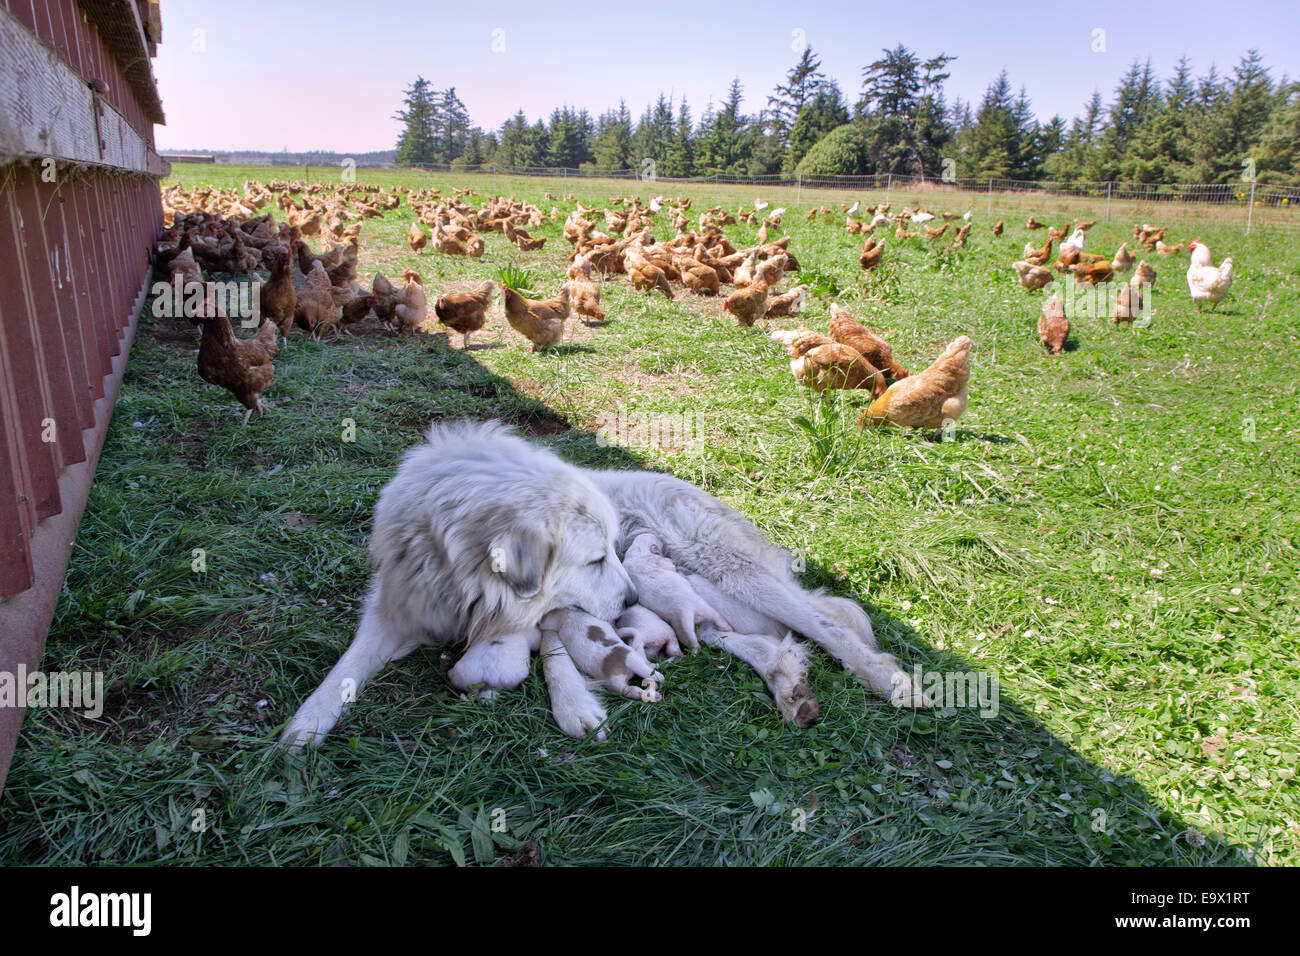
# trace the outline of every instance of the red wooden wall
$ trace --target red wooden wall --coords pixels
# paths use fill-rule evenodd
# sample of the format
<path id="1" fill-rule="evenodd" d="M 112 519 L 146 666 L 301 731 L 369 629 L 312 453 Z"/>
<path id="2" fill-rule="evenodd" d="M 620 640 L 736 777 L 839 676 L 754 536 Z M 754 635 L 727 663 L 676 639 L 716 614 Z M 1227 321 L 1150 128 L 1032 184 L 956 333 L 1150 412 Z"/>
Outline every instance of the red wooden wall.
<path id="1" fill-rule="evenodd" d="M 0 166 L 0 603 L 34 584 L 30 541 L 39 521 L 64 510 L 57 482 L 63 468 L 87 460 L 82 430 L 95 424 L 91 404 L 104 395 L 104 377 L 110 373 L 141 286 L 150 274 L 152 245 L 163 224 L 157 180 L 149 176 L 95 168 L 78 171 L 59 165 L 53 182 L 44 182 L 38 164 L 16 162 Z M 95 27 L 87 22 L 75 0 L 0 0 L 2 5 L 86 79 L 100 78 L 109 84 L 108 100 L 151 145 L 154 127 Z"/>

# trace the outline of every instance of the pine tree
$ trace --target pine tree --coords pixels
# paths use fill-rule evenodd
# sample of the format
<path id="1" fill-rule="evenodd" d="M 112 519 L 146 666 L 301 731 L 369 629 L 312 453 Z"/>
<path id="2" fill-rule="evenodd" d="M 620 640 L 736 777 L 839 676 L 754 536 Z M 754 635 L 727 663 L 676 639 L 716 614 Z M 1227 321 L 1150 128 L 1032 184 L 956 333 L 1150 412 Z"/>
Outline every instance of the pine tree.
<path id="1" fill-rule="evenodd" d="M 1262 133 L 1259 144 L 1254 152 L 1257 156 L 1257 174 L 1261 181 L 1300 186 L 1300 83 L 1290 84 L 1283 79 L 1271 116 Z"/>
<path id="2" fill-rule="evenodd" d="M 632 136 L 631 117 L 624 101 L 620 100 L 618 110 L 605 113 L 598 120 L 593 146 L 594 158 L 597 167 L 601 169 L 620 170 L 631 168 L 631 140 Z"/>
<path id="3" fill-rule="evenodd" d="M 813 53 L 811 47 L 804 47 L 799 60 L 787 75 L 785 84 L 778 84 L 773 94 L 767 99 L 768 109 L 769 131 L 777 140 L 782 148 L 786 146 L 794 126 L 801 111 L 810 104 L 826 83 L 826 78 L 820 71 L 820 61 Z"/>
<path id="4" fill-rule="evenodd" d="M 692 121 L 689 107 L 684 97 L 679 108 L 674 136 L 668 148 L 663 171 L 664 175 L 675 177 L 689 177 L 695 175 L 695 165 Z"/>
<path id="5" fill-rule="evenodd" d="M 394 116 L 405 125 L 396 145 L 397 152 L 395 161 L 398 165 L 407 166 L 436 162 L 437 148 L 434 127 L 436 108 L 435 92 L 430 84 L 421 75 L 404 93 L 404 109 Z"/>
<path id="6" fill-rule="evenodd" d="M 451 163 L 465 152 L 468 142 L 470 119 L 466 108 L 455 93 L 455 88 L 451 87 L 438 95 L 433 127 L 435 134 L 437 163 Z"/>
<path id="7" fill-rule="evenodd" d="M 817 93 L 812 102 L 802 109 L 792 129 L 782 168 L 787 175 L 794 173 L 805 155 L 819 140 L 832 131 L 849 122 L 850 116 L 839 87 L 834 81 L 830 81 Z"/>
<path id="8" fill-rule="evenodd" d="M 966 159 L 970 174 L 978 178 L 998 178 L 1011 176 L 1015 173 L 1021 150 L 1021 132 L 1018 126 L 1007 73 L 1004 69 L 986 90 L 971 131 Z"/>

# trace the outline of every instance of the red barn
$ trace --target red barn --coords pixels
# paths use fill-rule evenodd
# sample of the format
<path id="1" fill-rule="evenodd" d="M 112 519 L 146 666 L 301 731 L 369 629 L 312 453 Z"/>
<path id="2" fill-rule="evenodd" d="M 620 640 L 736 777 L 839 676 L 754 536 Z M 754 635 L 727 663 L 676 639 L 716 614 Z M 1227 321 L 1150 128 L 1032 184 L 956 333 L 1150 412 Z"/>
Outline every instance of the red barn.
<path id="1" fill-rule="evenodd" d="M 161 34 L 157 0 L 0 0 L 0 676 L 39 670 L 44 645 L 135 330 L 135 319 L 150 279 L 153 242 L 163 225 L 158 179 L 168 170 L 155 151 L 152 126 L 165 120 L 150 64 Z M 21 708 L 0 706 L 0 784 L 2 788 L 23 713 Z"/>

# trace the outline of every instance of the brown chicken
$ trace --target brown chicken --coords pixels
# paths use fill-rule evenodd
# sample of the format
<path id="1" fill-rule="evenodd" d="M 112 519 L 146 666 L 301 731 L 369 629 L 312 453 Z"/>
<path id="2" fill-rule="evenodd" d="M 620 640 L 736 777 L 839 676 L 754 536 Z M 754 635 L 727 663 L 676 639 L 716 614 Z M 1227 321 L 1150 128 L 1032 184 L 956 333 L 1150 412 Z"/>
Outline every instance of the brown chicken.
<path id="1" fill-rule="evenodd" d="M 946 222 L 941 228 L 936 228 L 929 226 L 924 226 L 925 234 L 927 240 L 932 242 L 943 236 L 951 224 Z"/>
<path id="2" fill-rule="evenodd" d="M 761 281 L 766 284 L 769 289 L 779 284 L 784 277 L 786 258 L 785 254 L 779 254 L 761 261 L 755 268 L 755 281 Z"/>
<path id="3" fill-rule="evenodd" d="M 865 241 L 860 253 L 859 260 L 861 268 L 868 271 L 874 270 L 882 260 L 886 241 L 869 238 Z"/>
<path id="4" fill-rule="evenodd" d="M 348 327 L 364 320 L 370 313 L 375 303 L 375 295 L 367 294 L 358 289 L 349 289 L 341 296 L 336 289 L 335 300 L 341 309 L 340 328 L 348 334 L 352 335 Z"/>
<path id="5" fill-rule="evenodd" d="M 767 285 L 760 281 L 754 281 L 747 286 L 736 290 L 724 300 L 724 309 L 738 318 L 738 324 L 745 326 L 753 326 L 758 319 L 765 317 L 767 310 Z"/>
<path id="6" fill-rule="evenodd" d="M 993 235 L 998 238 L 1002 235 L 1005 225 L 1005 220 L 1000 220 L 993 226 Z"/>
<path id="7" fill-rule="evenodd" d="M 641 251 L 640 247 L 632 246 L 627 249 L 625 256 L 625 268 L 634 288 L 641 291 L 648 291 L 658 287 L 670 301 L 675 298 L 663 269 L 649 261 Z"/>
<path id="8" fill-rule="evenodd" d="M 295 320 L 309 330 L 318 339 L 321 331 L 332 326 L 338 322 L 341 311 L 334 301 L 330 280 L 322 261 L 316 260 L 312 265 L 303 288 L 297 292 L 295 314 Z"/>
<path id="9" fill-rule="evenodd" d="M 802 305 L 802 300 L 806 290 L 806 286 L 800 284 L 784 294 L 770 297 L 767 301 L 767 310 L 764 317 L 768 319 L 793 315 L 797 315 Z"/>
<path id="10" fill-rule="evenodd" d="M 1051 256 L 1053 241 L 1049 238 L 1042 248 L 1037 248 L 1031 243 L 1027 243 L 1022 252 L 1023 259 L 1032 265 L 1043 266 Z"/>
<path id="11" fill-rule="evenodd" d="M 246 409 L 242 424 L 246 427 L 253 411 L 265 414 L 261 394 L 271 383 L 274 371 L 272 360 L 277 351 L 276 344 L 277 327 L 265 319 L 254 336 L 243 341 L 235 337 L 229 318 L 220 310 L 208 309 L 216 314 L 202 322 L 202 337 L 197 363 L 199 375 L 206 381 L 229 390 Z"/>
<path id="12" fill-rule="evenodd" d="M 791 331 L 779 330 L 771 333 L 772 338 L 784 345 L 791 358 L 790 366 L 792 374 L 797 382 L 820 393 L 830 389 L 870 389 L 876 397 L 884 393 L 884 375 L 852 347 L 832 341 L 819 333 L 804 328 Z"/>
<path id="13" fill-rule="evenodd" d="M 292 261 L 287 248 L 279 244 L 272 244 L 263 249 L 263 262 L 270 270 L 270 278 L 260 286 L 260 314 L 276 325 L 281 336 L 286 339 L 293 322 L 297 301 L 297 297 L 292 281 Z"/>
<path id="14" fill-rule="evenodd" d="M 563 285 L 558 296 L 547 300 L 534 300 L 526 298 L 508 286 L 501 287 L 506 318 L 510 325 L 533 343 L 534 351 L 549 347 L 560 341 L 564 333 L 564 323 L 570 314 L 569 288 Z"/>
<path id="15" fill-rule="evenodd" d="M 1127 242 L 1123 242 L 1116 252 L 1112 260 L 1112 270 L 1116 273 L 1126 272 L 1133 268 L 1135 260 L 1134 256 L 1127 250 Z"/>
<path id="16" fill-rule="evenodd" d="M 1056 292 L 1044 307 L 1038 321 L 1037 328 L 1041 340 L 1045 348 L 1054 355 L 1059 355 L 1064 346 L 1070 330 L 1070 324 L 1066 316 L 1060 294 Z"/>
<path id="17" fill-rule="evenodd" d="M 604 323 L 606 319 L 600 300 L 600 289 L 598 284 L 591 279 L 591 263 L 584 255 L 577 255 L 568 270 L 567 276 L 571 309 L 583 317 L 584 324 L 588 325 Z"/>
<path id="18" fill-rule="evenodd" d="M 169 272 L 174 283 L 175 277 L 179 274 L 183 292 L 193 283 L 203 284 L 202 272 L 195 259 L 192 249 L 186 248 L 171 259 L 168 265 Z"/>
<path id="19" fill-rule="evenodd" d="M 672 264 L 677 271 L 685 288 L 695 294 L 713 296 L 719 293 L 721 281 L 717 271 L 701 262 L 691 254 L 686 255 L 673 255 Z"/>
<path id="20" fill-rule="evenodd" d="M 408 243 L 413 252 L 417 254 L 424 248 L 428 241 L 428 236 L 423 230 L 418 222 L 412 222 L 408 236 Z"/>
<path id="21" fill-rule="evenodd" d="M 856 320 L 848 311 L 836 303 L 831 303 L 830 310 L 829 330 L 832 340 L 850 346 L 860 353 L 873 367 L 881 370 L 892 379 L 897 380 L 908 377 L 909 371 L 894 360 L 891 347 L 882 339 Z"/>
<path id="22" fill-rule="evenodd" d="M 1032 231 L 1033 230 L 1044 228 L 1046 224 L 1039 222 L 1031 216 L 1027 221 L 1026 228 Z"/>
<path id="23" fill-rule="evenodd" d="M 372 283 L 372 293 L 375 297 L 374 310 L 379 321 L 386 325 L 392 325 L 394 321 L 395 309 L 400 300 L 401 292 L 381 273 L 376 273 Z"/>
<path id="24" fill-rule="evenodd" d="M 434 309 L 439 322 L 462 334 L 463 338 L 462 348 L 467 348 L 470 334 L 485 327 L 488 317 L 488 312 L 495 295 L 495 284 L 490 280 L 486 280 L 472 292 L 455 293 L 442 296 L 435 303 Z"/>
<path id="25" fill-rule="evenodd" d="M 1044 287 L 1053 280 L 1052 272 L 1045 267 L 1021 260 L 1012 264 L 1018 275 L 1020 283 L 1028 290 L 1035 291 Z"/>
<path id="26" fill-rule="evenodd" d="M 1130 281 L 1120 286 L 1111 315 L 1113 324 L 1117 326 L 1122 322 L 1132 323 L 1143 314 L 1145 302 L 1143 281 L 1139 275 L 1135 275 Z"/>
<path id="27" fill-rule="evenodd" d="M 1075 276 L 1076 283 L 1095 285 L 1102 283 L 1109 282 L 1113 276 L 1113 269 L 1110 262 L 1104 260 L 1096 263 L 1081 263 L 1074 265 L 1071 269 Z"/>
<path id="28" fill-rule="evenodd" d="M 427 315 L 427 297 L 422 285 L 422 280 L 418 273 L 408 269 L 402 274 L 407 283 L 402 291 L 394 310 L 394 319 L 399 329 L 415 331 L 423 322 Z"/>
<path id="29" fill-rule="evenodd" d="M 896 382 L 871 404 L 859 419 L 859 425 L 868 426 L 893 425 L 918 428 L 940 428 L 948 421 L 955 421 L 967 409 L 971 338 L 962 335 L 949 344 L 942 355 L 927 369 Z"/>

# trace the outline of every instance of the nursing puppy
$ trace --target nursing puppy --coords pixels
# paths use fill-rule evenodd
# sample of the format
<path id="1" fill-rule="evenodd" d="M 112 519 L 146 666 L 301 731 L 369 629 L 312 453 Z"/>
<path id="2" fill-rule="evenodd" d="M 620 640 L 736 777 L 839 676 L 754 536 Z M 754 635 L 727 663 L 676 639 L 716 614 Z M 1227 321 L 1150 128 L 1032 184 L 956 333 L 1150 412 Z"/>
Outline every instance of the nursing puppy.
<path id="1" fill-rule="evenodd" d="M 330 673 L 290 720 L 282 739 L 294 749 L 320 743 L 367 680 L 387 662 L 407 655 L 420 646 L 466 643 L 467 650 L 454 669 L 452 680 L 459 688 L 481 684 L 488 690 L 516 687 L 528 674 L 530 646 L 536 646 L 536 624 L 551 609 L 573 607 L 610 622 L 638 597 L 613 548 L 618 522 L 612 506 L 586 473 L 518 437 L 498 423 L 462 422 L 431 427 L 426 442 L 407 453 L 377 502 L 370 542 L 372 577 L 356 636 Z"/>

